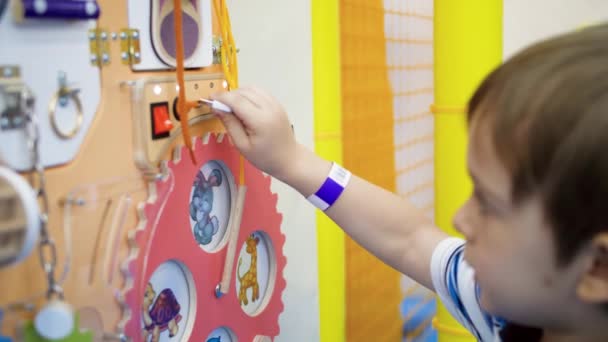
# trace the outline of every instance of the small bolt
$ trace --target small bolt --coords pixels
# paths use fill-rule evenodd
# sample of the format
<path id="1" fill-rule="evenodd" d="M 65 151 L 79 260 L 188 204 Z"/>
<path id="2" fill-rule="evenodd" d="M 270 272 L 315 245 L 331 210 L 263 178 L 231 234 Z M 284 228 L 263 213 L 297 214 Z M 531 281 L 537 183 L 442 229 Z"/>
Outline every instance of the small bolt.
<path id="1" fill-rule="evenodd" d="M 138 31 L 133 31 L 132 34 L 132 38 L 135 39 L 139 39 L 139 35 Z"/>
<path id="2" fill-rule="evenodd" d="M 127 52 L 123 52 L 121 53 L 121 57 L 123 60 L 127 60 L 128 58 L 128 54 Z"/>
<path id="3" fill-rule="evenodd" d="M 102 59 L 104 63 L 108 63 L 109 61 L 109 55 L 107 53 L 103 53 L 102 58 Z"/>
<path id="4" fill-rule="evenodd" d="M 17 116 L 19 117 L 14 117 L 13 120 L 13 124 L 17 126 L 19 126 L 24 122 L 24 118 L 21 116 Z"/>
<path id="5" fill-rule="evenodd" d="M 215 293 L 216 298 L 218 298 L 218 299 L 222 297 L 223 297 L 224 294 L 221 291 L 221 287 L 219 283 L 218 285 L 216 285 L 214 293 Z"/>
<path id="6" fill-rule="evenodd" d="M 95 40 L 96 38 L 96 33 L 94 32 L 90 32 L 89 35 L 89 39 L 91 40 Z"/>
<path id="7" fill-rule="evenodd" d="M 120 35 L 121 40 L 123 40 L 127 39 L 127 36 L 125 32 L 121 32 Z"/>
<path id="8" fill-rule="evenodd" d="M 90 57 L 90 61 L 93 63 L 97 63 L 98 59 L 96 55 L 91 55 Z"/>
<path id="9" fill-rule="evenodd" d="M 62 107 L 63 107 L 67 106 L 68 102 L 68 100 L 67 96 L 60 96 L 58 100 L 59 105 Z"/>
<path id="10" fill-rule="evenodd" d="M 138 60 L 142 57 L 141 56 L 139 52 L 135 52 L 134 54 L 134 58 L 137 60 Z"/>
<path id="11" fill-rule="evenodd" d="M 214 82 L 210 82 L 209 85 L 210 88 L 214 88 Z"/>
<path id="12" fill-rule="evenodd" d="M 116 34 L 118 33 L 112 32 L 111 35 L 112 40 L 116 40 L 118 35 Z"/>
<path id="13" fill-rule="evenodd" d="M 102 32 L 101 35 L 101 39 L 105 41 L 106 39 L 107 41 L 107 34 L 106 32 Z"/>

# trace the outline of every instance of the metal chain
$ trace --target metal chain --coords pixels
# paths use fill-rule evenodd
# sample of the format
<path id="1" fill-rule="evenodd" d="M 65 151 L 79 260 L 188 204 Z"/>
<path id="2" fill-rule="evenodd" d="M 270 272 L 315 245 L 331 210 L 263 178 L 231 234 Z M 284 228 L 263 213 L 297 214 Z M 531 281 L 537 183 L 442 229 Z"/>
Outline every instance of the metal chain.
<path id="1" fill-rule="evenodd" d="M 40 239 L 38 249 L 40 263 L 47 279 L 47 299 L 51 299 L 55 295 L 63 300 L 63 290 L 56 280 L 55 274 L 57 263 L 57 257 L 56 246 L 48 231 L 48 211 L 49 205 L 46 187 L 45 176 L 40 154 L 40 134 L 38 122 L 34 112 L 34 106 L 35 100 L 33 95 L 27 88 L 23 88 L 21 95 L 21 107 L 24 111 L 26 124 L 25 129 L 27 142 L 27 146 L 32 158 L 32 175 L 37 177 L 37 183 L 38 188 L 36 192 L 41 205 L 40 214 Z"/>

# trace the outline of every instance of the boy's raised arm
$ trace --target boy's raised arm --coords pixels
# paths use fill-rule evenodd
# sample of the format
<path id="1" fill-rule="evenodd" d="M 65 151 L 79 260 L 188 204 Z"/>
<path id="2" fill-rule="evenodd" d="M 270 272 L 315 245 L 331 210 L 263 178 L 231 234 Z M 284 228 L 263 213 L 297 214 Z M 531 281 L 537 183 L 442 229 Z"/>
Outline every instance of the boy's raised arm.
<path id="1" fill-rule="evenodd" d="M 434 248 L 447 235 L 434 226 L 423 214 L 407 201 L 354 175 L 336 202 L 326 212 L 344 231 L 366 249 L 389 265 L 431 289 L 433 289 L 430 272 L 430 262 Z M 332 164 L 296 142 L 285 112 L 278 102 L 265 92 L 255 88 L 242 88 L 228 93 L 216 94 L 214 98 L 230 106 L 235 115 L 217 111 L 235 144 L 247 159 L 259 168 L 289 185 L 305 196 L 315 193 L 328 176 Z"/>

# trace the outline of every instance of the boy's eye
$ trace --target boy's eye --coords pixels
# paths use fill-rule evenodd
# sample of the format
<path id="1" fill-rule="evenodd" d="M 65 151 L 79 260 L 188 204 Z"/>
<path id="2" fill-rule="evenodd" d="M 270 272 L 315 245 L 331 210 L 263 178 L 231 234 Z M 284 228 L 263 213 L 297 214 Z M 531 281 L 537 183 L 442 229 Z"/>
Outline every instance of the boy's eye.
<path id="1" fill-rule="evenodd" d="M 490 205 L 480 192 L 476 191 L 475 190 L 474 194 L 478 207 L 480 215 L 484 216 L 491 215 L 493 212 L 491 205 Z"/>
<path id="2" fill-rule="evenodd" d="M 490 207 L 486 204 L 482 202 L 480 202 L 479 205 L 479 210 L 480 214 L 484 216 L 488 216 L 488 215 L 492 214 L 492 211 Z"/>

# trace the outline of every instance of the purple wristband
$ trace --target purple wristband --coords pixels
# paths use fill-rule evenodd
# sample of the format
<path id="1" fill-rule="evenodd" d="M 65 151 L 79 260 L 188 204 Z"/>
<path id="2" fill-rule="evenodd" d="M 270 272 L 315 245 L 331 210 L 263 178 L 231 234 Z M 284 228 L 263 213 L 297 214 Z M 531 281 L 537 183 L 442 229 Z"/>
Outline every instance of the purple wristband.
<path id="1" fill-rule="evenodd" d="M 308 197 L 307 200 L 321 210 L 325 211 L 333 205 L 343 192 L 351 177 L 351 173 L 334 162 L 328 176 L 316 193 Z"/>

